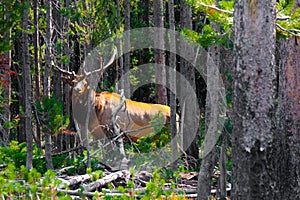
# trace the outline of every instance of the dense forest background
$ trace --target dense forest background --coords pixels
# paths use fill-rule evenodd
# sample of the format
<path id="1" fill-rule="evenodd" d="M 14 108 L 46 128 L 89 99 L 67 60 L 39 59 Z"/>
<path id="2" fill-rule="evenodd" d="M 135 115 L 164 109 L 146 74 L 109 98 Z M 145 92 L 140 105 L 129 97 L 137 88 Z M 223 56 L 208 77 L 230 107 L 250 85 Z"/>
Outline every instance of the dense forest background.
<path id="1" fill-rule="evenodd" d="M 130 52 L 131 36 L 126 34 L 122 48 L 127 49 L 129 53 L 119 56 L 109 69 L 104 72 L 99 82 L 98 92 L 104 91 L 117 92 L 123 88 L 125 97 L 143 102 L 170 105 L 173 114 L 177 112 L 184 121 L 182 158 L 181 157 L 161 174 L 173 174 L 164 178 L 169 181 L 179 180 L 177 171 L 189 173 L 197 170 L 197 199 L 206 199 L 210 196 L 212 186 L 217 187 L 216 198 L 249 199 L 300 199 L 300 96 L 300 8 L 300 0 L 282 0 L 261 2 L 256 0 L 167 0 L 126 0 L 122 1 L 90 0 L 75 1 L 71 0 L 57 1 L 50 0 L 36 1 L 5 0 L 0 2 L 0 144 L 0 187 L 0 197 L 13 198 L 18 195 L 25 197 L 37 190 L 40 173 L 49 179 L 49 185 L 55 176 L 51 170 L 64 168 L 71 165 L 76 166 L 75 174 L 83 174 L 90 169 L 96 172 L 98 162 L 106 164 L 104 160 L 88 159 L 90 152 L 83 148 L 72 115 L 72 86 L 67 82 L 59 69 L 80 74 L 80 70 L 87 55 L 103 41 L 126 31 L 146 27 L 155 27 L 164 28 L 179 32 L 187 41 L 200 46 L 205 50 L 219 70 L 220 80 L 224 86 L 225 104 L 220 100 L 208 97 L 219 92 L 213 86 L 216 80 L 209 79 L 215 72 L 208 69 L 204 78 L 186 59 L 167 51 L 163 51 L 164 37 L 157 33 L 157 44 L 161 49 L 141 49 Z M 174 87 L 179 84 L 172 73 L 164 68 L 150 68 L 146 71 L 139 66 L 149 63 L 155 63 L 161 66 L 168 65 L 183 76 L 196 91 L 198 109 L 191 98 L 186 98 L 184 105 L 180 104 L 179 94 L 184 90 L 184 86 L 174 93 L 162 85 L 152 82 L 163 82 Z M 209 127 L 217 105 L 226 107 L 226 113 L 220 113 L 222 126 Z M 209 138 L 213 138 L 217 142 L 204 157 L 203 151 Z M 21 184 L 18 191 L 13 190 L 18 178 L 22 178 L 28 182 L 30 186 Z M 148 83 L 133 91 L 142 79 L 147 79 Z M 170 128 L 173 136 L 176 128 L 173 115 Z M 59 193 L 49 193 L 43 188 L 40 193 L 54 197 Z M 180 47 L 187 52 L 195 52 L 195 47 Z M 150 198 L 160 198 L 163 194 L 158 192 Z M 176 39 L 169 35 L 170 44 L 175 44 Z M 138 72 L 145 76 L 135 76 L 128 71 Z M 145 149 L 149 148 L 143 142 L 138 148 Z M 159 191 L 162 187 L 153 187 L 151 191 Z M 194 138 L 184 132 L 194 132 Z M 154 174 L 153 183 L 157 181 Z"/>

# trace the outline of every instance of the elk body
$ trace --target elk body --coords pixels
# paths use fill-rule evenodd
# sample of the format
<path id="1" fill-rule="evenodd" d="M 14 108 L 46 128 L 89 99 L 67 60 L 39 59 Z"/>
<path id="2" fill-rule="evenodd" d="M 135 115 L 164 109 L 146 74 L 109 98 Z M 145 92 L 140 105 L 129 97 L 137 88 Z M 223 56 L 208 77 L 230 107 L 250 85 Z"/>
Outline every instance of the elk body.
<path id="1" fill-rule="evenodd" d="M 162 123 L 170 122 L 170 107 L 165 105 L 157 104 L 153 104 L 134 101 L 126 98 L 125 103 L 117 115 L 117 123 L 120 127 L 120 131 L 129 131 L 128 135 L 131 139 L 135 140 L 143 136 L 146 136 L 150 134 L 155 130 L 150 126 L 150 122 L 160 114 L 162 115 L 164 119 Z M 121 98 L 119 94 L 107 92 L 95 93 L 93 90 L 90 97 L 92 103 L 91 108 L 93 109 L 90 113 L 88 127 L 90 133 L 96 138 L 103 138 L 105 135 L 105 125 L 109 125 L 112 118 L 112 114 L 115 109 L 121 102 Z M 77 105 L 81 105 L 81 108 L 85 109 L 84 102 L 73 102 Z M 79 117 L 80 119 L 79 123 L 83 123 L 87 116 L 83 115 L 84 117 Z M 82 114 L 85 112 L 81 112 L 76 114 Z"/>
<path id="2" fill-rule="evenodd" d="M 121 103 L 121 98 L 119 94 L 107 92 L 96 93 L 91 82 L 93 80 L 92 76 L 103 72 L 114 60 L 115 54 L 108 63 L 108 64 L 92 72 L 85 72 L 81 75 L 76 75 L 73 71 L 73 73 L 57 68 L 59 71 L 68 76 L 65 80 L 72 85 L 72 95 L 73 115 L 74 119 L 78 125 L 79 129 L 83 127 L 87 127 L 89 133 L 90 133 L 96 138 L 102 138 L 106 136 L 105 126 L 109 125 L 111 121 L 113 111 Z M 126 99 L 125 103 L 117 115 L 117 123 L 119 126 L 121 131 L 129 131 L 128 135 L 131 139 L 135 140 L 143 136 L 147 136 L 153 132 L 153 128 L 149 126 L 151 121 L 159 114 L 163 116 L 164 120 L 164 123 L 170 122 L 170 107 L 164 105 L 139 102 L 128 99 Z M 177 116 L 177 122 L 178 120 L 178 114 Z"/>

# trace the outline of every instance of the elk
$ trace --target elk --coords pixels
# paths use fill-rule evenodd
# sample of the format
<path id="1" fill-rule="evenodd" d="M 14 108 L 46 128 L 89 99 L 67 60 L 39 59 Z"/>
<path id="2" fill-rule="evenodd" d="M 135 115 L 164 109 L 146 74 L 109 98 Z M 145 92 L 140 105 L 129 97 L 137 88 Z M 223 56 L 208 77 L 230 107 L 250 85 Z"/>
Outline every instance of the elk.
<path id="1" fill-rule="evenodd" d="M 78 125 L 78 127 L 82 132 L 82 127 L 85 125 L 92 136 L 98 139 L 105 137 L 106 135 L 105 127 L 110 123 L 114 109 L 121 103 L 121 96 L 116 93 L 111 93 L 106 91 L 99 93 L 96 92 L 92 82 L 93 76 L 101 74 L 114 62 L 116 55 L 116 50 L 109 61 L 104 67 L 101 60 L 100 64 L 100 68 L 90 72 L 83 70 L 83 74 L 80 75 L 55 67 L 63 74 L 67 76 L 62 78 L 72 86 L 72 94 L 73 116 Z M 170 122 L 170 107 L 165 105 L 139 102 L 128 99 L 125 99 L 125 103 L 118 113 L 117 122 L 122 132 L 128 130 L 128 135 L 130 139 L 135 140 L 139 139 L 141 137 L 146 136 L 152 133 L 154 129 L 150 126 L 150 123 L 155 117 L 159 113 L 164 117 L 164 123 Z M 81 137 L 85 138 L 81 132 Z M 178 114 L 176 119 L 179 119 Z"/>

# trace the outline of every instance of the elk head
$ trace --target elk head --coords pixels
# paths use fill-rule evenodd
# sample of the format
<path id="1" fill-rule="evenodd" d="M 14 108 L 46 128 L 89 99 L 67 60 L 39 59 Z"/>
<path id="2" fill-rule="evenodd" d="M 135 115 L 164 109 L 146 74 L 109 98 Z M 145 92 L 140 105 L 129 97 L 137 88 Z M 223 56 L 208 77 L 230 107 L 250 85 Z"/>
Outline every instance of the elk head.
<path id="1" fill-rule="evenodd" d="M 65 76 L 62 77 L 62 80 L 72 86 L 72 89 L 75 94 L 75 95 L 79 95 L 83 93 L 92 82 L 90 82 L 94 79 L 91 80 L 90 78 L 94 75 L 101 75 L 114 61 L 117 54 L 117 50 L 115 48 L 113 54 L 113 55 L 105 66 L 103 66 L 102 58 L 100 56 L 99 61 L 99 65 L 101 66 L 97 69 L 89 72 L 86 71 L 85 67 L 83 67 L 82 74 L 77 74 L 73 71 L 71 72 L 60 68 L 56 66 L 55 65 L 55 69 Z"/>

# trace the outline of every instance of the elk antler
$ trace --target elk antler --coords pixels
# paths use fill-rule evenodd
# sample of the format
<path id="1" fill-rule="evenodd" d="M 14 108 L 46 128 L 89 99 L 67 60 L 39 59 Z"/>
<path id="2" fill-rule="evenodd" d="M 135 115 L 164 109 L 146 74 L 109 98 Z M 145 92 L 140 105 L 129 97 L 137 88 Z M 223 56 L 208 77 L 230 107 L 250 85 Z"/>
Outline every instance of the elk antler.
<path id="1" fill-rule="evenodd" d="M 72 81 L 75 79 L 76 75 L 74 71 L 70 72 L 66 70 L 60 68 L 56 66 L 55 66 L 54 70 L 55 69 L 64 75 L 65 75 L 67 76 L 63 76 L 61 77 L 63 81 L 69 84 L 69 85 L 73 85 Z"/>
<path id="2" fill-rule="evenodd" d="M 72 72 L 62 69 L 56 66 L 55 65 L 55 69 L 61 73 L 65 75 L 72 76 L 76 75 L 75 74 L 74 70 L 73 72 Z"/>
<path id="3" fill-rule="evenodd" d="M 95 73 L 99 73 L 103 71 L 111 65 L 114 61 L 117 54 L 117 50 L 118 49 L 114 48 L 114 52 L 113 55 L 107 64 L 103 67 L 102 66 L 98 69 L 90 72 L 85 72 L 85 75 L 88 76 Z"/>

